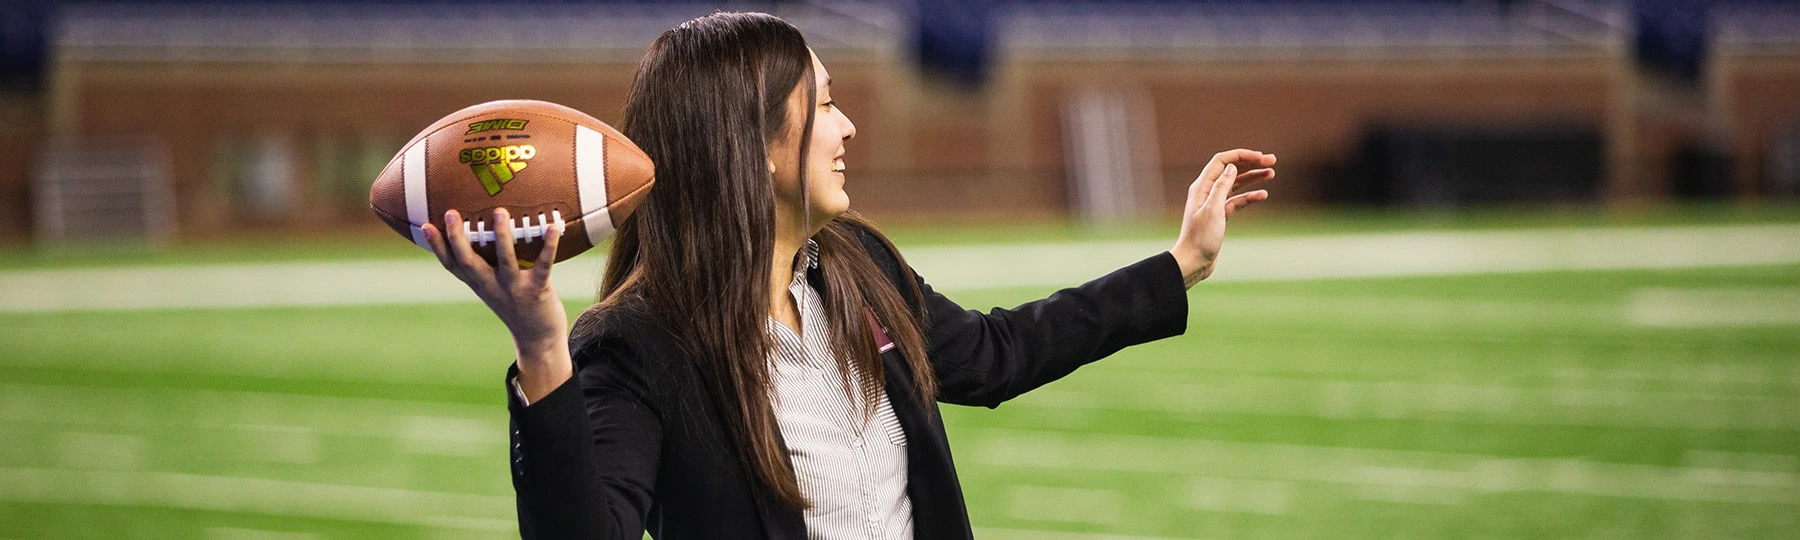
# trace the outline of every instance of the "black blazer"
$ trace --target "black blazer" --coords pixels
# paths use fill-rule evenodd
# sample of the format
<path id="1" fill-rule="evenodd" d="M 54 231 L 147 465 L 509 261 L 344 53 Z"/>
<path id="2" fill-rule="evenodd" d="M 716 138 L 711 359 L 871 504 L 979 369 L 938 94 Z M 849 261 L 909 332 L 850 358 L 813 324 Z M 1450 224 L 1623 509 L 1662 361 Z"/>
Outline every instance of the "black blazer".
<path id="1" fill-rule="evenodd" d="M 646 530 L 659 539 L 805 539 L 802 513 L 773 503 L 742 463 L 722 421 L 724 415 L 693 367 L 674 336 L 650 318 L 616 309 L 602 316 L 599 333 L 571 344 L 576 376 L 535 403 L 525 407 L 510 390 L 512 476 L 523 538 L 572 538 L 639 539 Z M 863 246 L 896 284 L 914 279 L 924 293 L 930 362 L 940 383 L 940 402 L 992 407 L 1130 345 L 1180 334 L 1186 329 L 1187 301 L 1179 268 L 1169 253 L 1158 254 L 1087 283 L 1008 310 L 995 308 L 987 314 L 966 310 L 933 291 L 878 240 L 864 232 Z M 911 371 L 896 348 L 883 354 L 889 400 L 907 439 L 908 487 L 916 539 L 965 539 L 973 536 L 937 403 L 919 403 Z"/>

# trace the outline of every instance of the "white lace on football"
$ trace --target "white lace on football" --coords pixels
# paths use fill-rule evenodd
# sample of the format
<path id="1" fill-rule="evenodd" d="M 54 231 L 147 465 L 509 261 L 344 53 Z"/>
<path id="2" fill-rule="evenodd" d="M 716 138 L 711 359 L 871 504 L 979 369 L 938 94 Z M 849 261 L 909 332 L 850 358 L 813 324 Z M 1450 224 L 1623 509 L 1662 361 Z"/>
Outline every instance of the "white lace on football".
<path id="1" fill-rule="evenodd" d="M 533 225 L 531 215 L 521 216 L 513 227 L 512 236 L 514 243 L 527 242 L 544 237 L 552 228 L 552 223 L 556 229 L 566 230 L 566 223 L 558 210 L 553 210 L 547 219 L 544 213 L 537 214 L 537 224 Z M 497 241 L 497 231 L 488 230 L 485 221 L 478 221 L 472 223 L 464 221 L 465 233 L 471 242 L 484 247 L 489 243 Z"/>

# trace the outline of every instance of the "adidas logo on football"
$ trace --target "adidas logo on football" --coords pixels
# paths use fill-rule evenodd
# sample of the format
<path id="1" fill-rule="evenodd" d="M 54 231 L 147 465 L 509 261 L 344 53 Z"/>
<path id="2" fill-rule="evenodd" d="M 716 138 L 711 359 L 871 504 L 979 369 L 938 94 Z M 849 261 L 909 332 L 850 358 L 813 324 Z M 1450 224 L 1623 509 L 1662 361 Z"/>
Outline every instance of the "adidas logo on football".
<path id="1" fill-rule="evenodd" d="M 496 195 L 505 184 L 513 180 L 516 174 L 527 167 L 527 161 L 535 157 L 536 149 L 531 145 L 510 145 L 481 148 L 463 149 L 459 155 L 459 160 L 463 163 L 469 164 L 476 177 L 484 187 L 490 196 Z"/>

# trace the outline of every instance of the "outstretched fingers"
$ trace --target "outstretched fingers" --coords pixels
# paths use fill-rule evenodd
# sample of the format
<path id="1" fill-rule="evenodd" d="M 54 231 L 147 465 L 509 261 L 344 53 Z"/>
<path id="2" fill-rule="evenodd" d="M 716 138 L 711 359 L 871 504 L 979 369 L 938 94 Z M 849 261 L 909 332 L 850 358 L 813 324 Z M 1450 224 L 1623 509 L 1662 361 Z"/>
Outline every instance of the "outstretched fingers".
<path id="1" fill-rule="evenodd" d="M 1276 171 L 1272 168 L 1260 168 L 1245 171 L 1237 175 L 1235 188 L 1242 189 L 1271 180 L 1276 176 Z"/>
<path id="2" fill-rule="evenodd" d="M 1196 181 L 1190 188 L 1190 194 L 1208 194 L 1226 166 L 1233 165 L 1239 170 L 1245 171 L 1240 177 L 1239 181 L 1247 185 L 1273 178 L 1273 167 L 1277 161 L 1276 155 L 1253 150 L 1240 148 L 1217 153 L 1207 164 Z"/>
<path id="3" fill-rule="evenodd" d="M 1224 165 L 1238 165 L 1241 169 L 1264 168 L 1273 166 L 1276 161 L 1275 155 L 1253 150 L 1240 148 L 1221 152 L 1215 155 L 1206 168 L 1207 172 L 1217 175 Z"/>
<path id="4" fill-rule="evenodd" d="M 1238 209 L 1267 199 L 1269 194 L 1266 190 L 1256 190 L 1243 193 L 1233 196 L 1226 201 L 1225 206 L 1225 217 L 1229 220 Z"/>

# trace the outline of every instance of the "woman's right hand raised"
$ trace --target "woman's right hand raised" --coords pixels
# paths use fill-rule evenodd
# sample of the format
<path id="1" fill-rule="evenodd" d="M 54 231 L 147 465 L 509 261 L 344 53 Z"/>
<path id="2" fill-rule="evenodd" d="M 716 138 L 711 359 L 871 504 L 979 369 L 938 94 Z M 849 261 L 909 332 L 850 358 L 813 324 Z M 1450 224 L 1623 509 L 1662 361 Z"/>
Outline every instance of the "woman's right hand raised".
<path id="1" fill-rule="evenodd" d="M 515 264 L 490 265 L 472 249 L 459 212 L 450 209 L 445 215 L 446 232 L 428 223 L 421 227 L 440 263 L 464 283 L 501 319 L 514 340 L 519 372 L 519 383 L 528 403 L 534 403 L 572 377 L 566 311 L 550 280 L 550 273 L 563 229 L 560 222 L 542 237 L 545 244 L 530 269 L 521 269 Z M 510 239 L 513 227 L 507 211 L 501 207 L 494 212 L 496 238 Z M 516 252 L 511 241 L 498 241 L 496 245 L 496 261 L 516 261 Z"/>

